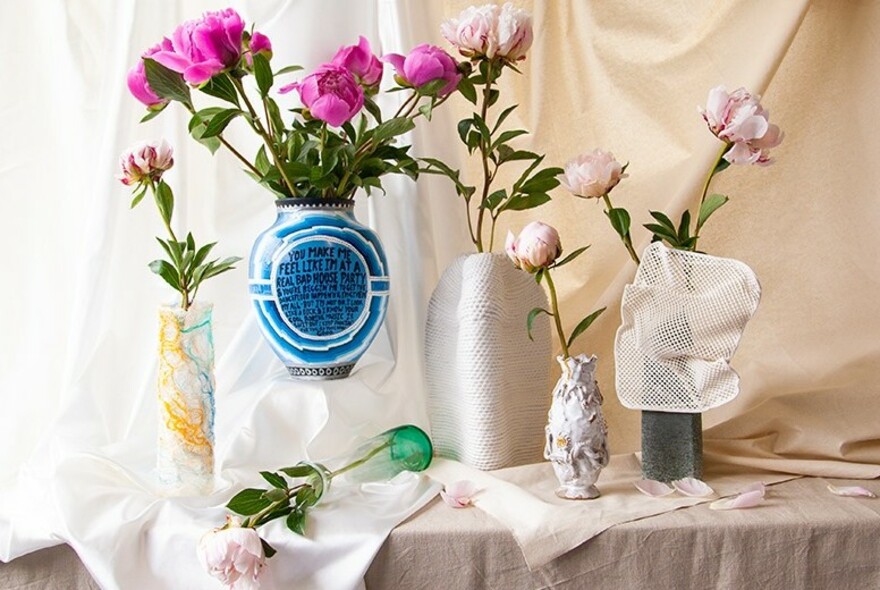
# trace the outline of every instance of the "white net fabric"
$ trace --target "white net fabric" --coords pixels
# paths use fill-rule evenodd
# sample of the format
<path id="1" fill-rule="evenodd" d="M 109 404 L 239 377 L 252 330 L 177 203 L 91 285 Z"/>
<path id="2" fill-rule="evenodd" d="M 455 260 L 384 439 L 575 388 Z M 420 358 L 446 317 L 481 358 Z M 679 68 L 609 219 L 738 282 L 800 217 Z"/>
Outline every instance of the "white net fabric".
<path id="1" fill-rule="evenodd" d="M 633 284 L 625 286 L 621 306 L 622 324 L 617 333 L 615 347 L 617 393 L 622 405 L 631 409 L 671 412 L 701 412 L 731 401 L 739 393 L 739 377 L 729 364 L 745 326 L 756 310 L 760 297 L 760 286 L 753 271 L 739 261 L 677 250 L 672 250 L 657 242 L 645 249 Z"/>

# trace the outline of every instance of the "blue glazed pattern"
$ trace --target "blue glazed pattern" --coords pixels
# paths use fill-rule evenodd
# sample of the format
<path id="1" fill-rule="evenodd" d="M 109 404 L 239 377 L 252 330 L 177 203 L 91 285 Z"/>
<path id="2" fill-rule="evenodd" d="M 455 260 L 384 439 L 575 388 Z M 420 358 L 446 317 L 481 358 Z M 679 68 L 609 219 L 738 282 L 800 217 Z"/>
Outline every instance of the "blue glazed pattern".
<path id="1" fill-rule="evenodd" d="M 352 214 L 352 204 L 348 201 L 278 203 L 278 216 L 274 224 L 258 237 L 253 247 L 249 264 L 249 288 L 262 332 L 276 354 L 285 364 L 292 375 L 303 378 L 337 378 L 346 376 L 374 339 L 385 317 L 389 287 L 386 258 L 381 244 L 373 231 L 359 224 Z"/>

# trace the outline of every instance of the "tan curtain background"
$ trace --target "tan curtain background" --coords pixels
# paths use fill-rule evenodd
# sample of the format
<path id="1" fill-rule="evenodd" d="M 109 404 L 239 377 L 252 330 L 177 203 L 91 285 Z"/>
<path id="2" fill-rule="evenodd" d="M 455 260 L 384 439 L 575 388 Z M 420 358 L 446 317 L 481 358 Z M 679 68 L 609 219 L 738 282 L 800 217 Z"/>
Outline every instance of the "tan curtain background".
<path id="1" fill-rule="evenodd" d="M 647 246 L 648 210 L 663 210 L 675 218 L 687 207 L 696 208 L 701 183 L 719 146 L 696 111 L 711 87 L 723 83 L 731 90 L 741 85 L 764 96 L 763 103 L 787 135 L 771 168 L 732 167 L 715 179 L 712 190 L 730 195 L 731 201 L 706 226 L 701 245 L 708 253 L 742 260 L 755 270 L 763 286 L 763 299 L 733 361 L 742 378 L 742 392 L 734 402 L 705 414 L 708 456 L 796 473 L 880 477 L 880 431 L 880 315 L 877 308 L 880 279 L 880 210 L 876 108 L 880 77 L 880 2 L 841 0 L 646 0 L 623 2 L 576 0 L 518 0 L 515 4 L 533 12 L 537 39 L 520 76 L 504 74 L 501 103 L 521 105 L 509 122 L 533 131 L 521 147 L 547 153 L 547 161 L 560 166 L 576 154 L 601 146 L 629 164 L 629 176 L 612 194 L 615 204 L 631 210 L 637 250 Z M 640 413 L 622 408 L 614 393 L 613 345 L 623 287 L 636 271 L 596 202 L 575 199 L 559 188 L 548 206 L 504 217 L 499 236 L 537 219 L 556 225 L 568 250 L 591 243 L 590 251 L 558 275 L 567 330 L 589 311 L 605 305 L 609 309 L 576 346 L 576 352 L 597 353 L 613 453 L 638 450 Z M 459 13 L 471 0 L 445 0 L 438 19 Z M 470 112 L 462 99 L 453 106 L 458 119 Z"/>

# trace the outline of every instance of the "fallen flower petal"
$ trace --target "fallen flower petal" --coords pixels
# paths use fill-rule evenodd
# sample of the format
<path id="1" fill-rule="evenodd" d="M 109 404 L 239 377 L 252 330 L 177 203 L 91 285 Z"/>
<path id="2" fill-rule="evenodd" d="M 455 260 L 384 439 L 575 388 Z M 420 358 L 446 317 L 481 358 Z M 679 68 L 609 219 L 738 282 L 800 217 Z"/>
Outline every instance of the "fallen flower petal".
<path id="1" fill-rule="evenodd" d="M 662 497 L 674 493 L 675 489 L 663 482 L 653 480 L 642 480 L 634 482 L 634 486 L 642 493 L 650 497 Z"/>
<path id="2" fill-rule="evenodd" d="M 840 487 L 829 484 L 827 487 L 830 492 L 839 496 L 877 498 L 876 494 L 865 488 L 860 486 L 842 486 Z"/>
<path id="3" fill-rule="evenodd" d="M 685 478 L 671 482 L 673 487 L 680 493 L 686 496 L 693 497 L 706 497 L 715 493 L 713 489 L 704 482 L 695 478 Z"/>
<path id="4" fill-rule="evenodd" d="M 710 504 L 709 508 L 715 510 L 719 510 L 740 509 L 754 507 L 764 502 L 764 495 L 762 491 L 757 490 L 743 493 L 735 497 L 718 500 Z"/>
<path id="5" fill-rule="evenodd" d="M 767 491 L 767 486 L 762 482 L 756 482 L 752 484 L 743 489 L 741 493 L 744 493 L 756 491 L 760 492 L 762 496 L 766 495 Z"/>
<path id="6" fill-rule="evenodd" d="M 448 485 L 440 493 L 441 497 L 446 504 L 454 508 L 463 508 L 472 505 L 473 496 L 476 491 L 476 487 L 473 482 L 466 480 L 454 482 Z"/>

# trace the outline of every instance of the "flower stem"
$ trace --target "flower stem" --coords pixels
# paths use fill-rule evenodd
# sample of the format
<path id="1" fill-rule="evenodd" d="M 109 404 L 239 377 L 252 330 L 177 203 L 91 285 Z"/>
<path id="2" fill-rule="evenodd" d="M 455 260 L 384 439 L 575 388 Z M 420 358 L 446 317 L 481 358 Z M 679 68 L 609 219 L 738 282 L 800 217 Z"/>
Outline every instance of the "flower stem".
<path id="1" fill-rule="evenodd" d="M 229 74 L 228 76 L 242 98 L 251 117 L 252 125 L 254 129 L 263 140 L 290 193 L 291 197 L 295 196 L 295 190 L 294 185 L 283 168 L 281 160 L 275 148 L 273 140 L 267 133 L 261 122 L 261 121 L 248 96 L 240 79 Z"/>
<path id="2" fill-rule="evenodd" d="M 255 174 L 262 177 L 262 175 L 258 169 L 238 151 L 220 134 L 218 134 L 217 138 L 223 146 L 227 149 L 249 169 Z M 186 107 L 193 116 L 196 112 L 193 106 L 189 104 L 185 104 Z"/>
<path id="3" fill-rule="evenodd" d="M 483 173 L 483 182 L 482 195 L 478 207 L 478 211 L 475 246 L 480 253 L 484 252 L 483 240 L 482 236 L 483 230 L 483 222 L 485 214 L 485 203 L 488 196 L 492 180 L 489 170 L 489 151 L 491 147 L 491 131 L 490 138 L 480 141 L 480 149 Z M 483 98 L 481 108 L 481 117 L 484 125 L 488 126 L 486 119 L 488 112 L 493 80 L 493 64 L 490 60 L 487 72 L 486 81 L 483 90 Z"/>
<path id="4" fill-rule="evenodd" d="M 560 316 L 557 294 L 553 280 L 549 269 L 545 269 L 543 275 L 547 280 L 550 296 L 551 309 L 555 322 L 556 329 L 560 340 L 564 360 L 568 359 L 570 355 Z"/>
<path id="5" fill-rule="evenodd" d="M 392 445 L 390 440 L 372 450 L 363 457 L 340 469 L 329 474 L 328 478 L 332 479 L 337 476 L 352 470 L 364 464 L 385 449 L 389 448 Z"/>
<path id="6" fill-rule="evenodd" d="M 630 230 L 628 230 L 625 236 L 621 238 L 631 258 L 637 265 L 640 264 L 640 260 L 633 247 Z M 603 198 L 606 205 L 609 216 L 613 207 L 608 193 L 604 193 Z"/>
<path id="7" fill-rule="evenodd" d="M 729 144 L 725 143 L 713 163 L 703 185 L 701 193 L 700 205 L 697 212 L 697 223 L 694 235 L 694 241 L 690 251 L 696 251 L 696 248 L 700 233 L 701 228 L 701 224 L 699 224 L 699 214 L 705 201 L 711 181 L 715 174 L 718 165 L 729 148 Z"/>

